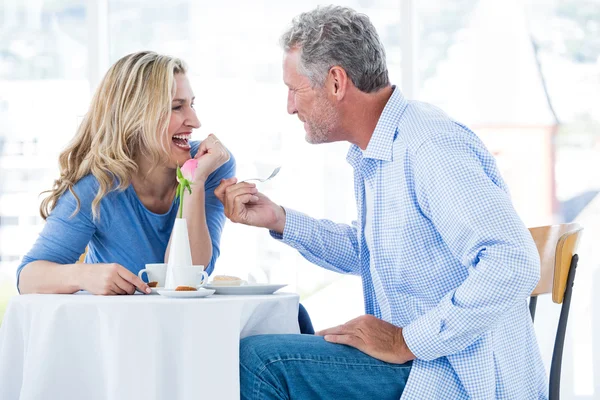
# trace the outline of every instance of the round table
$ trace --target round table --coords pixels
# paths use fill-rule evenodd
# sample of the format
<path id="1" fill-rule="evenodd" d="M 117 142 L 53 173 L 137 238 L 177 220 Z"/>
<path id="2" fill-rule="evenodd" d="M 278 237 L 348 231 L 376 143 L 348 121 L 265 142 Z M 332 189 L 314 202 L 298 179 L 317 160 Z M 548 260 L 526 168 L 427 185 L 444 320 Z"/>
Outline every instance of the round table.
<path id="1" fill-rule="evenodd" d="M 62 399 L 103 399 L 239 399 L 239 339 L 258 334 L 299 333 L 297 318 L 299 297 L 295 294 L 279 294 L 263 296 L 220 296 L 192 299 L 174 299 L 156 295 L 110 296 L 94 296 L 83 292 L 73 295 L 19 295 L 10 300 L 0 331 L 0 400 Z"/>

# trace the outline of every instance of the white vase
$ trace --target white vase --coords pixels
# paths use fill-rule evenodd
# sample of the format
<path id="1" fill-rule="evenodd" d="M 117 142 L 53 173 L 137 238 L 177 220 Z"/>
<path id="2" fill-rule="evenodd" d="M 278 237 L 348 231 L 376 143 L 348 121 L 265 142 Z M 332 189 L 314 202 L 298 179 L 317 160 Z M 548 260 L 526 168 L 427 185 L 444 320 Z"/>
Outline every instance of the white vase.
<path id="1" fill-rule="evenodd" d="M 192 266 L 192 260 L 186 219 L 182 218 L 176 218 L 172 231 L 171 238 L 168 261 L 165 288 L 170 289 L 175 289 L 173 273 L 173 268 L 185 267 Z"/>

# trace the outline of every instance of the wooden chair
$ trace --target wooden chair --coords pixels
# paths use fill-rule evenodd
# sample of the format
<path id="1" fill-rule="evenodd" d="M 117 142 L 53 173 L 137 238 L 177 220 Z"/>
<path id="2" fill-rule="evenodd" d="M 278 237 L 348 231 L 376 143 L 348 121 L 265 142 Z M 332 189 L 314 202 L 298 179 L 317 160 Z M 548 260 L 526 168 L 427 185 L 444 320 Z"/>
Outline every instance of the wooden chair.
<path id="1" fill-rule="evenodd" d="M 578 261 L 576 250 L 583 228 L 574 223 L 530 228 L 530 232 L 536 244 L 540 256 L 541 266 L 541 275 L 539 283 L 531 294 L 529 306 L 532 320 L 534 320 L 538 295 L 552 293 L 553 303 L 562 304 L 552 357 L 549 384 L 549 400 L 556 400 L 560 399 L 560 384 L 562 357 L 574 278 Z"/>
<path id="2" fill-rule="evenodd" d="M 87 246 L 83 254 L 81 254 L 81 255 L 76 263 L 83 263 L 85 262 L 85 258 L 87 253 Z"/>

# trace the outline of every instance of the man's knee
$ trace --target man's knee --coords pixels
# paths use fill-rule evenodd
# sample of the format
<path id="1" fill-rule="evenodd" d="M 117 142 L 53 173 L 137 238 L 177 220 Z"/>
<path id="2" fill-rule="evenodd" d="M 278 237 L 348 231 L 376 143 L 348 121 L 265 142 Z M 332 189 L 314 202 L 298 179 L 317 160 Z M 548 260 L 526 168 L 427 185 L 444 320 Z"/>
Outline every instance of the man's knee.
<path id="1" fill-rule="evenodd" d="M 256 390 L 259 390 L 263 398 L 286 398 L 282 387 L 284 379 L 279 368 L 272 368 L 273 365 L 278 365 L 277 361 L 281 360 L 281 354 L 284 350 L 284 343 L 290 339 L 282 336 L 286 335 L 259 335 L 245 338 L 240 341 L 240 378 L 242 398 L 245 399 L 254 398 Z"/>
<path id="2" fill-rule="evenodd" d="M 240 363 L 250 370 L 260 369 L 264 368 L 265 364 L 264 357 L 268 356 L 269 339 L 267 335 L 259 335 L 257 336 L 252 336 L 244 338 L 240 342 Z"/>
<path id="3" fill-rule="evenodd" d="M 267 369 L 273 370 L 268 366 L 277 365 L 292 344 L 300 335 L 258 335 L 245 338 L 240 341 L 240 367 L 258 376 L 263 375 Z"/>

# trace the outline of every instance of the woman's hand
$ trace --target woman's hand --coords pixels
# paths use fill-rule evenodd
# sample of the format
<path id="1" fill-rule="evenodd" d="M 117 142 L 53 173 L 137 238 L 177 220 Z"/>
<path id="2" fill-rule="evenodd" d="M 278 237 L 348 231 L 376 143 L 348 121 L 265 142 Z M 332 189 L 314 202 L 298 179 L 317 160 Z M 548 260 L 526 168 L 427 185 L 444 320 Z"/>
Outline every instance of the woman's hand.
<path id="1" fill-rule="evenodd" d="M 194 158 L 198 160 L 198 165 L 194 177 L 194 181 L 204 183 L 210 174 L 231 159 L 228 151 L 214 134 L 210 134 L 205 140 L 201 142 L 198 152 Z"/>
<path id="2" fill-rule="evenodd" d="M 110 264 L 97 264 L 83 265 L 79 267 L 81 272 L 80 281 L 81 289 L 97 295 L 117 295 L 134 294 L 137 287 L 143 293 L 151 293 L 150 287 L 137 276 L 119 264 L 114 263 Z"/>

